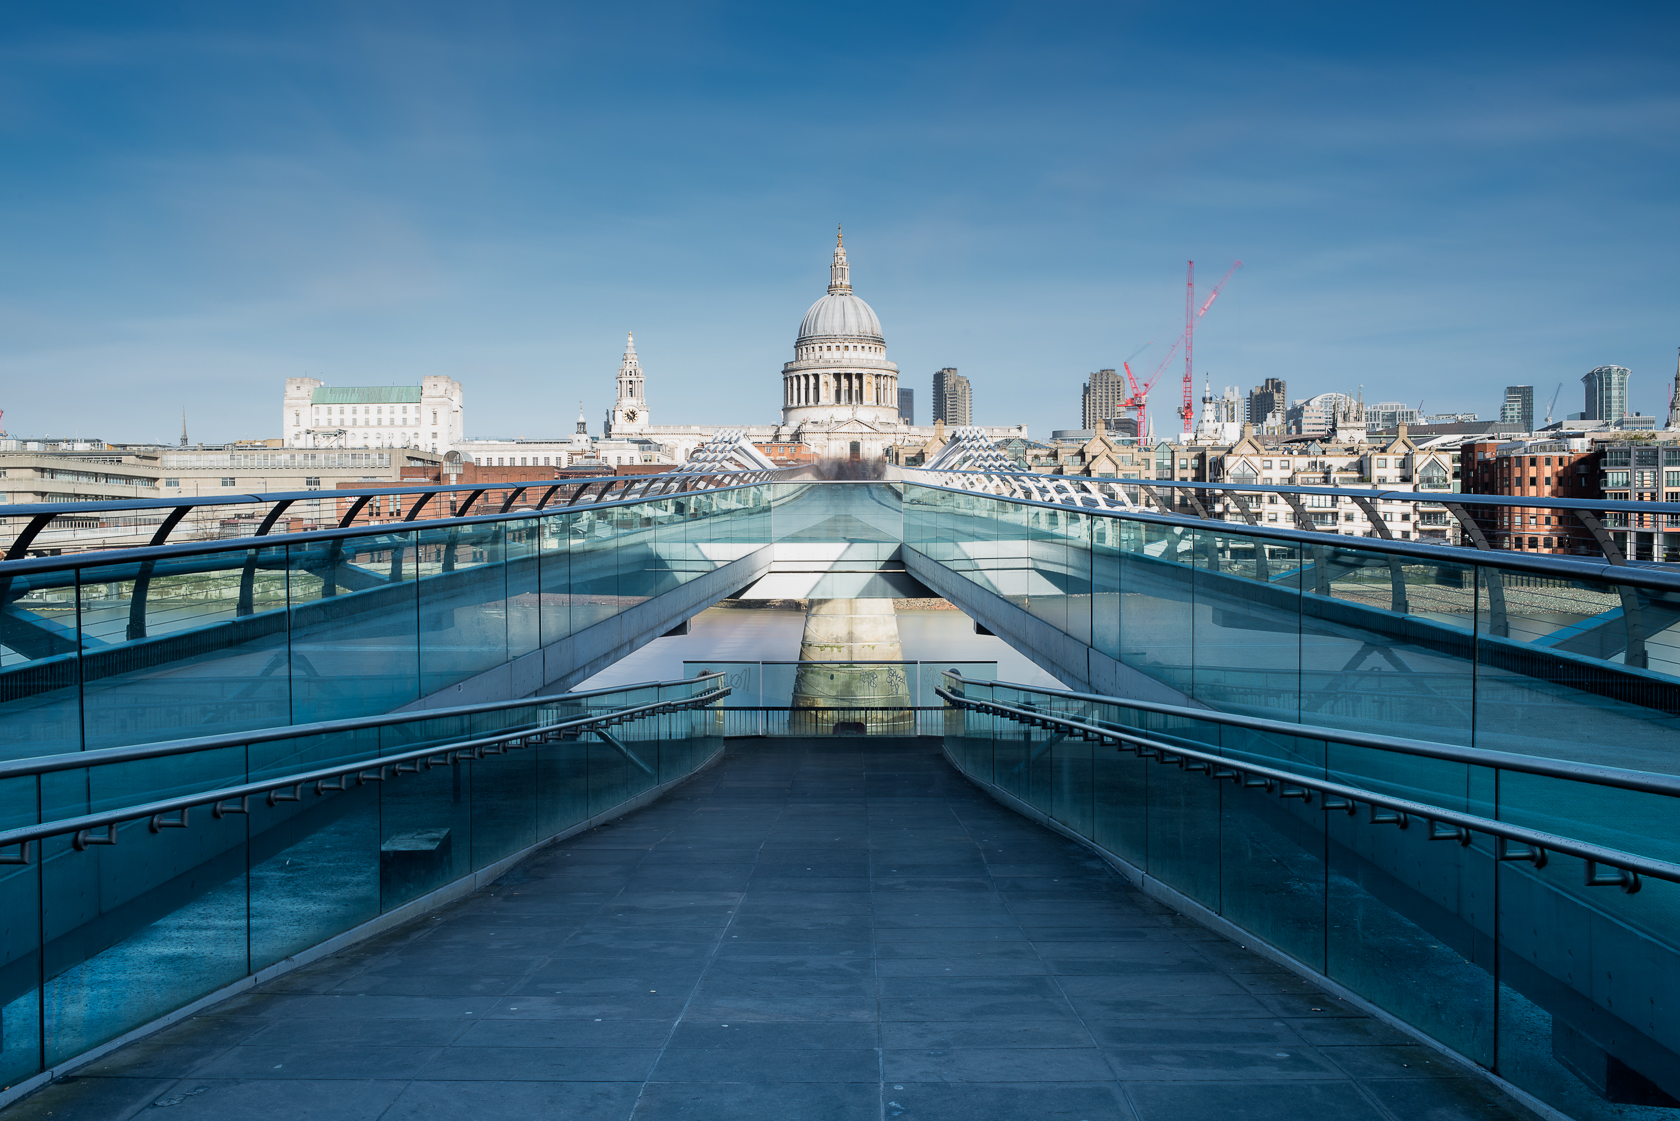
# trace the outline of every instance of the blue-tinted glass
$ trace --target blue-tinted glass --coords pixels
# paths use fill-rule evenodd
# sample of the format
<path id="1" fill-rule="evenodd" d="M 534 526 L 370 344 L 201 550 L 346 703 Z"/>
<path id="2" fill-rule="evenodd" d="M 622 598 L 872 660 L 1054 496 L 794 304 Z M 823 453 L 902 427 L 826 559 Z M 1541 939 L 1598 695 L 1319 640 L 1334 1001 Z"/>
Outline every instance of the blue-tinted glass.
<path id="1" fill-rule="evenodd" d="M 506 573 L 506 607 L 507 659 L 516 659 L 537 649 L 542 643 L 541 610 L 541 577 L 539 551 L 541 547 L 542 521 L 532 516 L 526 520 L 510 522 L 507 527 L 504 542 Z"/>
<path id="2" fill-rule="evenodd" d="M 0 577 L 0 759 L 25 758 L 81 749 L 80 672 L 76 571 L 64 570 Z"/>
<path id="3" fill-rule="evenodd" d="M 418 583 L 413 532 L 373 534 L 304 543 L 288 548 L 293 724 L 389 712 L 419 698 Z M 445 540 L 446 554 L 436 563 L 447 572 L 452 564 Z"/>
<path id="4" fill-rule="evenodd" d="M 503 664 L 508 660 L 509 601 L 504 553 L 509 532 L 518 532 L 522 523 L 476 523 L 463 526 L 418 531 L 418 546 L 422 554 L 453 548 L 456 557 L 451 570 L 426 574 L 418 583 L 420 691 L 424 697 Z"/>
<path id="5" fill-rule="evenodd" d="M 572 633 L 571 618 L 570 531 L 574 515 L 554 514 L 542 517 L 539 542 L 541 645 L 546 646 L 566 637 Z"/>
<path id="6" fill-rule="evenodd" d="M 91 749 L 177 738 L 188 728 L 199 736 L 283 724 L 289 719 L 285 550 L 270 548 L 87 567 L 81 571 L 82 663 L 85 746 Z"/>

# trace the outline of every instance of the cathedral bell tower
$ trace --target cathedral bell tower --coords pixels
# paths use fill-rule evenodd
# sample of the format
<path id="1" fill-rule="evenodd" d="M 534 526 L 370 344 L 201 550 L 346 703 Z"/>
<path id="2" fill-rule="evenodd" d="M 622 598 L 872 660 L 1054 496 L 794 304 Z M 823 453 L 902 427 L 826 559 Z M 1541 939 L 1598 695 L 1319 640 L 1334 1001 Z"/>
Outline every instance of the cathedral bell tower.
<path id="1" fill-rule="evenodd" d="M 648 409 L 644 394 L 643 373 L 640 367 L 631 331 L 617 377 L 617 398 L 610 417 L 610 434 L 616 437 L 644 432 L 649 424 Z"/>

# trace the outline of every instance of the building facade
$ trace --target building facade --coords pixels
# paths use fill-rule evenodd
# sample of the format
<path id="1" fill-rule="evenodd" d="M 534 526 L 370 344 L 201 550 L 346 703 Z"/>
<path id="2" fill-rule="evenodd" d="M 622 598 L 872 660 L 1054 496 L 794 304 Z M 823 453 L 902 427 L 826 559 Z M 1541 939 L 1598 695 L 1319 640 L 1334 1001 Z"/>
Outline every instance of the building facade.
<path id="1" fill-rule="evenodd" d="M 873 309 L 853 292 L 849 277 L 849 264 L 842 236 L 837 236 L 827 294 L 811 305 L 800 324 L 793 360 L 783 365 L 782 426 L 831 425 L 851 420 L 891 427 L 897 426 L 898 367 L 888 360 L 880 323 Z"/>
<path id="2" fill-rule="evenodd" d="M 1100 422 L 1111 429 L 1116 420 L 1125 415 L 1129 392 L 1126 380 L 1113 369 L 1103 369 L 1089 374 L 1082 389 L 1081 402 L 1081 429 L 1094 433 Z"/>
<path id="3" fill-rule="evenodd" d="M 914 409 L 914 394 L 912 388 L 899 388 L 898 393 L 898 415 L 901 423 L 911 426 L 915 426 Z"/>
<path id="4" fill-rule="evenodd" d="M 1523 433 L 1532 433 L 1534 429 L 1534 390 L 1532 385 L 1506 386 L 1499 419 L 1502 423 L 1517 425 Z"/>
<path id="5" fill-rule="evenodd" d="M 629 332 L 617 379 L 615 404 L 608 416 L 604 432 L 611 437 L 626 437 L 644 433 L 651 423 L 645 391 L 643 375 L 634 343 L 633 332 Z"/>
<path id="6" fill-rule="evenodd" d="M 1628 412 L 1627 405 L 1628 381 L 1631 373 L 1628 368 L 1611 365 L 1596 367 L 1583 376 L 1585 411 L 1582 420 L 1598 420 L 1617 425 Z"/>
<path id="7" fill-rule="evenodd" d="M 951 427 L 967 426 L 972 424 L 972 390 L 968 379 L 960 375 L 956 368 L 944 368 L 934 374 L 933 381 L 933 420 Z"/>
<path id="8" fill-rule="evenodd" d="M 1600 497 L 1598 463 L 1601 455 L 1585 437 L 1535 440 L 1475 440 L 1464 443 L 1464 490 L 1469 493 L 1549 499 L 1590 498 Z M 1545 507 L 1483 508 L 1477 520 L 1493 548 L 1560 554 L 1598 555 L 1600 551 L 1590 531 L 1575 516 Z"/>
<path id="9" fill-rule="evenodd" d="M 1328 392 L 1310 398 L 1296 401 L 1288 409 L 1286 417 L 1286 430 L 1290 435 L 1330 436 L 1338 425 L 1353 422 L 1360 411 L 1356 400 L 1343 393 Z M 1363 419 L 1361 415 L 1357 420 L 1363 428 Z"/>
<path id="10" fill-rule="evenodd" d="M 1286 380 L 1277 378 L 1267 378 L 1247 394 L 1246 415 L 1240 419 L 1255 426 L 1256 431 L 1281 433 L 1284 429 L 1288 410 L 1287 389 Z"/>
<path id="11" fill-rule="evenodd" d="M 445 454 L 464 438 L 464 403 L 461 383 L 445 376 L 427 376 L 417 385 L 361 387 L 332 387 L 315 378 L 287 378 L 285 386 L 281 430 L 284 446 L 294 448 L 409 448 Z"/>

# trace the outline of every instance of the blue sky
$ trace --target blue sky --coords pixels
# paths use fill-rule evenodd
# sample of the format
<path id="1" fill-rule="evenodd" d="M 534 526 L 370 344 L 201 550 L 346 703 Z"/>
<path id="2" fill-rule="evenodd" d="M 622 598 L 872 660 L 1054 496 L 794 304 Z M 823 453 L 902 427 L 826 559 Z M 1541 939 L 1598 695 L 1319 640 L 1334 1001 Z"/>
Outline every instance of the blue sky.
<path id="1" fill-rule="evenodd" d="M 640 4 L 494 3 L 80 4 L 8 3 L 0 16 L 0 401 L 8 431 L 173 440 L 186 403 L 195 440 L 276 436 L 282 378 L 308 374 L 335 384 L 407 384 L 436 372 L 465 382 L 470 436 L 535 436 L 570 431 L 580 398 L 597 432 L 627 329 L 636 330 L 655 422 L 773 422 L 799 317 L 824 290 L 835 222 L 845 222 L 856 290 L 874 306 L 923 419 L 933 371 L 954 365 L 973 380 L 979 422 L 1076 427 L 1081 379 L 1155 339 L 1133 367 L 1151 371 L 1182 327 L 1185 259 L 1208 281 L 1245 262 L 1197 331 L 1197 371 L 1218 386 L 1286 377 L 1292 398 L 1332 389 L 1493 415 L 1506 383 L 1532 383 L 1542 404 L 1562 381 L 1557 416 L 1581 410 L 1580 375 L 1604 362 L 1631 366 L 1634 409 L 1663 412 L 1679 346 L 1680 20 L 1672 4 Z M 1157 386 L 1152 413 L 1167 431 L 1181 364 Z"/>

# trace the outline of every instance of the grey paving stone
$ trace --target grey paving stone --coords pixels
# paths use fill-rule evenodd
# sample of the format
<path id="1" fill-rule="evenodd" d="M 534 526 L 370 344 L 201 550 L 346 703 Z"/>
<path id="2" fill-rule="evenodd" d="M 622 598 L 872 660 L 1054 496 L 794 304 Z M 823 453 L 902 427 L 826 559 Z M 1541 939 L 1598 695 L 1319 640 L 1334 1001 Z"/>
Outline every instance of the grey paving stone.
<path id="1" fill-rule="evenodd" d="M 414 1077 L 440 1049 L 435 1046 L 354 1045 L 309 1043 L 281 1043 L 261 1045 L 245 1044 L 230 1049 L 196 1069 L 192 1076 L 208 1079 L 254 1079 L 278 1081 L 363 1078 L 376 1071 L 386 1078 L 404 1079 Z"/>
<path id="2" fill-rule="evenodd" d="M 883 1117 L 890 1121 L 974 1121 L 1030 1118 L 1041 1121 L 1135 1121 L 1137 1116 L 1118 1085 L 1108 1081 L 1083 1083 L 916 1083 L 888 1084 L 883 1091 Z"/>
<path id="3" fill-rule="evenodd" d="M 1459 1078 L 1471 1077 L 1471 1072 L 1444 1057 L 1432 1049 L 1418 1044 L 1395 1045 L 1380 1044 L 1359 1046 L 1319 1046 L 1320 1052 L 1349 1076 L 1360 1079 Z"/>
<path id="4" fill-rule="evenodd" d="M 886 1082 L 1086 1082 L 1100 1080 L 1111 1074 L 1102 1052 L 1095 1048 L 1060 1047 L 1012 1048 L 977 1048 L 883 1050 L 882 1067 Z"/>
<path id="5" fill-rule="evenodd" d="M 634 1121 L 714 1121 L 724 1117 L 732 1121 L 876 1121 L 880 1116 L 880 1089 L 878 1083 L 821 1083 L 775 1082 L 756 1083 L 692 1082 L 688 1083 L 648 1083 L 633 1112 Z"/>
<path id="6" fill-rule="evenodd" d="M 786 1082 L 867 1083 L 873 1088 L 879 1084 L 881 1075 L 881 1054 L 875 1049 L 785 1049 L 765 1047 L 690 1048 L 671 1048 L 664 1052 L 650 1077 L 650 1082 L 725 1082 L 744 1083 L 763 1082 L 773 1079 Z"/>
<path id="7" fill-rule="evenodd" d="M 379 1121 L 436 1121 L 443 1118 L 481 1118 L 485 1119 L 522 1118 L 564 1119 L 568 1121 L 628 1121 L 642 1086 L 636 1082 L 538 1082 L 513 1080 L 496 1082 L 476 1081 L 414 1081 L 405 1087 Z"/>
<path id="8" fill-rule="evenodd" d="M 1248 1082 L 1132 1082 L 1124 1085 L 1141 1121 L 1336 1121 L 1375 1116 L 1371 1103 L 1350 1080 L 1302 1083 L 1272 1083 L 1260 1087 Z"/>
<path id="9" fill-rule="evenodd" d="M 488 1017 L 472 1024 L 450 1041 L 457 1047 L 493 1047 L 660 1048 L 671 1038 L 673 1023 L 668 1020 L 565 1020 Z"/>
<path id="10" fill-rule="evenodd" d="M 948 1050 L 963 1048 L 1085 1047 L 1092 1046 L 1092 1035 L 1085 1025 L 1073 1019 L 1043 1021 L 1017 1020 L 994 1023 L 923 1021 L 889 1022 L 881 1024 L 881 1045 L 886 1048 Z"/>
<path id="11" fill-rule="evenodd" d="M 1372 1079 L 1362 1083 L 1365 1089 L 1396 1118 L 1409 1119 L 1422 1118 L 1428 1121 L 1534 1121 L 1534 1115 L 1488 1084 L 1478 1079 Z"/>
<path id="12" fill-rule="evenodd" d="M 100 1077 L 75 1075 L 48 1085 L 6 1108 L 2 1115 L 8 1121 L 62 1121 L 67 1118 L 105 1118 L 122 1121 L 172 1096 L 180 1081 L 175 1077 Z"/>
<path id="13" fill-rule="evenodd" d="M 433 1053 L 413 1077 L 434 1081 L 573 1081 L 596 1082 L 621 1081 L 641 1082 L 646 1079 L 661 1054 L 657 1048 L 555 1046 L 551 1047 L 493 1048 L 456 1046 Z"/>
<path id="14" fill-rule="evenodd" d="M 142 1117 L 216 1121 L 237 1118 L 255 1121 L 294 1121 L 298 1118 L 326 1121 L 369 1121 L 380 1117 L 406 1085 L 402 1080 L 380 1078 L 271 1081 L 254 1079 L 218 1080 L 197 1077 L 181 1081 L 153 1101 Z M 113 1115 L 88 1113 L 73 1115 L 101 1121 Z"/>

